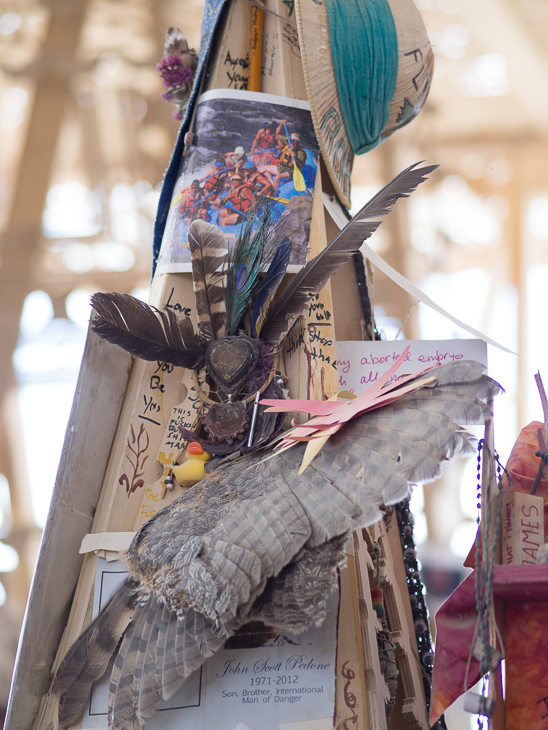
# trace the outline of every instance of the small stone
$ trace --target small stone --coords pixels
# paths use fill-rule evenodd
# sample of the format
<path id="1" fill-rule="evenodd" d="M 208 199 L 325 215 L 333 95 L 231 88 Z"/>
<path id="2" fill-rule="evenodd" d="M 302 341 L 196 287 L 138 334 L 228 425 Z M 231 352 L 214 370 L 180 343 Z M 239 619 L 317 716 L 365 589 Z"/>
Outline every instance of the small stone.
<path id="1" fill-rule="evenodd" d="M 416 559 L 416 551 L 412 548 L 408 547 L 410 548 L 406 548 L 403 554 L 404 559 L 407 563 Z"/>
<path id="2" fill-rule="evenodd" d="M 422 634 L 426 632 L 428 628 L 428 627 L 425 621 L 421 619 L 419 619 L 415 621 L 414 626 L 416 634 Z"/>

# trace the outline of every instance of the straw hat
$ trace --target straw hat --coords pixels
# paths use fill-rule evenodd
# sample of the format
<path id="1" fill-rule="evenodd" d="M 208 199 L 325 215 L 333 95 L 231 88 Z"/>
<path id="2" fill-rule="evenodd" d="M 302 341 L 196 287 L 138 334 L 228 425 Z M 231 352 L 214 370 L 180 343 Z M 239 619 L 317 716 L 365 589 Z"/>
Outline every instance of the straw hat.
<path id="1" fill-rule="evenodd" d="M 345 206 L 350 208 L 350 179 L 354 154 L 362 154 L 372 149 L 418 114 L 426 99 L 433 74 L 433 52 L 420 14 L 411 0 L 296 0 L 295 7 L 305 80 L 315 128 L 324 160 L 337 193 Z"/>

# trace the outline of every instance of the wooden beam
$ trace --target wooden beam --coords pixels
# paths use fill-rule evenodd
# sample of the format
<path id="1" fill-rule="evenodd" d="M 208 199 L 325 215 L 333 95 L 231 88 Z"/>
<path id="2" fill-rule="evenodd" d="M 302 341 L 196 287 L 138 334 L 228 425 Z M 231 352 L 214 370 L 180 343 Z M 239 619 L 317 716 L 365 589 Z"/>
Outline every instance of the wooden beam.
<path id="1" fill-rule="evenodd" d="M 70 417 L 50 511 L 28 605 L 12 688 L 12 698 L 6 723 L 10 730 L 29 730 L 38 710 L 41 697 L 47 690 L 50 680 L 49 670 L 66 625 L 74 588 L 84 557 L 78 553 L 82 534 L 90 531 L 108 459 L 110 447 L 115 434 L 131 367 L 132 358 L 129 354 L 89 332 Z M 103 377 L 106 370 L 110 377 Z"/>
<path id="2" fill-rule="evenodd" d="M 87 0 L 56 0 L 49 3 L 51 13 L 48 31 L 41 53 L 33 68 L 36 81 L 36 89 L 27 132 L 5 230 L 0 240 L 0 310 L 2 314 L 2 327 L 0 331 L 0 410 L 5 413 L 15 382 L 12 359 L 19 335 L 19 325 L 24 301 L 32 286 L 33 262 L 40 237 L 42 215 L 50 179 L 51 169 L 63 118 L 64 105 Z M 25 600 L 24 593 L 29 589 L 32 570 L 29 566 L 36 557 L 36 535 L 32 528 L 25 469 L 21 465 L 21 455 L 9 450 L 2 468 L 8 472 L 12 502 L 14 506 L 13 534 L 20 556 L 20 566 L 10 579 L 18 586 L 16 601 Z M 9 421 L 13 424 L 13 412 Z"/>
<path id="3" fill-rule="evenodd" d="M 26 138 L 8 216 L 8 221 L 0 242 L 2 265 L 0 269 L 0 308 L 3 314 L 3 325 L 0 340 L 0 396 L 13 381 L 11 357 L 17 343 L 20 317 L 24 300 L 30 288 L 33 258 L 40 236 L 42 216 L 51 175 L 51 170 L 63 119 L 65 102 L 87 0 L 57 0 L 50 5 L 51 15 L 48 31 L 41 54 L 34 67 L 36 89 Z"/>

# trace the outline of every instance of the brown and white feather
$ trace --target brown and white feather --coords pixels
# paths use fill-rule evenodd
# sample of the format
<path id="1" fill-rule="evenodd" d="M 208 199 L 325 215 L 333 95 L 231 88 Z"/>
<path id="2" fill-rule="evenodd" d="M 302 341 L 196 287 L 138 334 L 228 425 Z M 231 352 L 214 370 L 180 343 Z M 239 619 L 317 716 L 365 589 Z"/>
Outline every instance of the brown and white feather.
<path id="1" fill-rule="evenodd" d="M 226 319 L 225 290 L 223 284 L 221 270 L 226 260 L 226 243 L 223 235 L 218 227 L 200 220 L 191 222 L 188 232 L 188 239 L 191 255 L 193 284 L 198 320 L 198 330 L 208 342 L 223 337 Z"/>

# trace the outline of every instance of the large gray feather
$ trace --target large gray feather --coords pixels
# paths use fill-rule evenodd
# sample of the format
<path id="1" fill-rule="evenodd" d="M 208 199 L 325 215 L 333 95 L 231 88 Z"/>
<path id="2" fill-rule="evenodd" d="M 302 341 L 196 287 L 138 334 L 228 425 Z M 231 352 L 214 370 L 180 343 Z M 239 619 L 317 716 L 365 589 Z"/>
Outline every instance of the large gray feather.
<path id="1" fill-rule="evenodd" d="M 389 405 L 355 418 L 330 439 L 302 476 L 298 474 L 305 445 L 299 445 L 274 456 L 267 449 L 252 453 L 223 465 L 156 515 L 138 531 L 126 556 L 130 579 L 119 595 L 140 593 L 139 603 L 118 647 L 106 642 L 116 656 L 110 682 L 110 726 L 124 729 L 154 713 L 161 699 L 165 699 L 232 635 L 249 621 L 262 621 L 281 630 L 298 632 L 323 621 L 327 596 L 336 583 L 337 566 L 341 563 L 345 538 L 354 529 L 370 525 L 382 518 L 381 507 L 406 498 L 411 483 L 438 477 L 443 462 L 470 448 L 471 437 L 459 424 L 484 423 L 491 413 L 486 403 L 501 389 L 478 364 L 462 361 L 432 370 L 433 382 Z M 73 692 L 70 681 L 71 657 L 63 663 L 63 675 L 54 686 L 65 705 Z M 81 697 L 86 670 L 78 644 L 72 658 Z M 108 616 L 94 623 L 111 635 Z M 93 628 L 94 642 L 102 639 Z M 113 620 L 121 623 L 114 610 Z"/>

